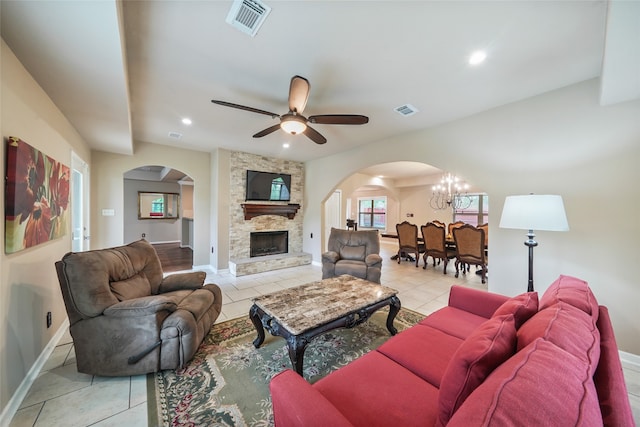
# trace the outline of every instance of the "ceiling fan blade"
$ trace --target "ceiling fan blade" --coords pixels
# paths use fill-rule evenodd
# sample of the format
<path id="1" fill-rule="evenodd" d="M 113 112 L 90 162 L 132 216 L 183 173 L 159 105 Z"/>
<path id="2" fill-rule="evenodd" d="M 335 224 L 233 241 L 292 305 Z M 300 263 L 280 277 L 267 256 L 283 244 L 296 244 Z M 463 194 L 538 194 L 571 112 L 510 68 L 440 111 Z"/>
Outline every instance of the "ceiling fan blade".
<path id="1" fill-rule="evenodd" d="M 317 144 L 324 144 L 327 142 L 326 138 L 314 129 L 308 126 L 307 126 L 304 132 L 303 133 L 309 138 Z"/>
<path id="2" fill-rule="evenodd" d="M 359 125 L 368 123 L 369 119 L 368 117 L 361 115 L 334 114 L 333 114 L 326 115 L 319 115 L 311 116 L 307 119 L 310 123 L 325 124 L 331 124 L 354 125 Z"/>
<path id="3" fill-rule="evenodd" d="M 277 130 L 280 129 L 280 124 L 276 124 L 257 133 L 253 135 L 254 138 L 258 138 L 263 137 L 267 135 L 272 133 Z"/>
<path id="4" fill-rule="evenodd" d="M 310 89 L 310 85 L 307 79 L 297 75 L 291 78 L 289 93 L 289 111 L 295 111 L 300 115 L 303 111 L 307 102 Z"/>
<path id="5" fill-rule="evenodd" d="M 245 106 L 224 101 L 217 100 L 213 100 L 210 102 L 220 105 L 224 106 L 243 110 L 256 113 L 267 115 L 273 118 L 279 117 L 279 115 L 274 113 L 263 110 L 258 109 L 251 107 Z"/>

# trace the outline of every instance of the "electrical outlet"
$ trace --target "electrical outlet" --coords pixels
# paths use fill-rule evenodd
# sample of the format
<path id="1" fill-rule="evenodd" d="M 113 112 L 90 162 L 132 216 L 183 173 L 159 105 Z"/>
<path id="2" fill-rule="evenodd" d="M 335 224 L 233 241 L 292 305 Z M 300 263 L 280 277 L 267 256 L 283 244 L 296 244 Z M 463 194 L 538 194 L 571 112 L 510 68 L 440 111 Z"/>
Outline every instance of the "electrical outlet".
<path id="1" fill-rule="evenodd" d="M 52 323 L 52 312 L 47 312 L 46 317 L 46 327 L 49 328 L 51 327 Z"/>

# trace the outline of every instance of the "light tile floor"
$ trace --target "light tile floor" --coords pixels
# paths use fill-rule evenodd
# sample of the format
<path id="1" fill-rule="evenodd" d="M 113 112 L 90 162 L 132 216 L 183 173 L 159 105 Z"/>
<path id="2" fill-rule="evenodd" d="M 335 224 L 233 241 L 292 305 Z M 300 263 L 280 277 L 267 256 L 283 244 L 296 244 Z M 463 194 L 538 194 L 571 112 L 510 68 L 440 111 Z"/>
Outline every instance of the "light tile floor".
<path id="1" fill-rule="evenodd" d="M 146 376 L 107 378 L 77 373 L 71 337 L 67 332 L 54 351 L 11 422 L 10 427 L 32 426 L 37 427 L 112 427 L 143 427 L 148 425 L 147 410 Z M 447 275 L 442 275 L 442 265 L 423 270 L 421 263 L 418 269 L 414 263 L 403 261 L 399 264 L 389 258 L 397 249 L 397 241 L 382 239 L 381 256 L 383 254 L 382 283 L 398 290 L 402 306 L 427 315 L 447 304 L 449 291 L 452 283 L 486 290 L 487 286 L 482 284 L 479 276 L 473 274 L 461 275 L 457 280 L 454 276 L 455 268 L 450 262 Z M 247 314 L 252 303 L 252 297 L 321 279 L 321 267 L 309 265 L 236 278 L 228 273 L 218 274 L 208 272 L 206 281 L 218 284 L 223 292 L 223 309 L 217 323 Z M 636 422 L 640 426 L 640 366 L 623 366 Z"/>

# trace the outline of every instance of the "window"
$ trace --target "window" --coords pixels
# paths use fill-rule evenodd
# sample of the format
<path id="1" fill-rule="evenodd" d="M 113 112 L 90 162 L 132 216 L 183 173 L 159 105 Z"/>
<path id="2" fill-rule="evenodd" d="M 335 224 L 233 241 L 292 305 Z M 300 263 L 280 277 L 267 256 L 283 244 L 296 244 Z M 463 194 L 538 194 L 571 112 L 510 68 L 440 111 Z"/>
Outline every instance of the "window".
<path id="1" fill-rule="evenodd" d="M 273 179 L 271 185 L 271 193 L 270 200 L 289 200 L 289 196 L 288 189 L 282 177 L 278 177 Z"/>
<path id="2" fill-rule="evenodd" d="M 386 213 L 387 201 L 386 197 L 376 197 L 372 198 L 358 198 L 358 223 L 360 228 L 372 228 L 384 230 L 386 229 Z"/>
<path id="3" fill-rule="evenodd" d="M 152 200 L 151 205 L 151 213 L 158 213 L 163 214 L 164 212 L 164 197 L 162 197 Z"/>
<path id="4" fill-rule="evenodd" d="M 468 224 L 475 226 L 487 223 L 488 221 L 488 213 L 489 207 L 488 196 L 485 194 L 470 194 L 460 197 L 468 197 L 471 199 L 471 203 L 469 207 L 465 209 L 458 209 L 454 210 L 453 221 L 462 221 Z"/>

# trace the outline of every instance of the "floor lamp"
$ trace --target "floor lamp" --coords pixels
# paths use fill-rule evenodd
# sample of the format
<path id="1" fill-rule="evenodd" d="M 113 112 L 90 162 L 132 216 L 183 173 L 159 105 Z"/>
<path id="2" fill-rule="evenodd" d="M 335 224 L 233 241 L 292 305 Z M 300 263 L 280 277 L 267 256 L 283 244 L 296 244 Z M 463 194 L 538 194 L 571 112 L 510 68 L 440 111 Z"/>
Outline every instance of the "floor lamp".
<path id="1" fill-rule="evenodd" d="M 568 231 L 569 227 L 564 208 L 562 197 L 558 195 L 539 195 L 531 194 L 527 195 L 510 196 L 506 197 L 499 226 L 500 228 L 517 229 L 523 229 L 528 230 L 528 240 L 523 243 L 529 248 L 528 271 L 528 286 L 527 291 L 531 293 L 534 289 L 533 284 L 533 248 L 539 244 L 534 239 L 534 230 L 549 231 Z"/>

